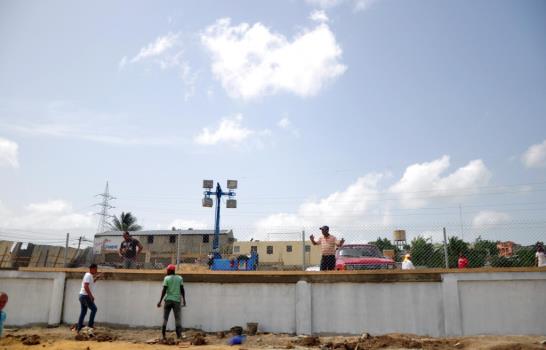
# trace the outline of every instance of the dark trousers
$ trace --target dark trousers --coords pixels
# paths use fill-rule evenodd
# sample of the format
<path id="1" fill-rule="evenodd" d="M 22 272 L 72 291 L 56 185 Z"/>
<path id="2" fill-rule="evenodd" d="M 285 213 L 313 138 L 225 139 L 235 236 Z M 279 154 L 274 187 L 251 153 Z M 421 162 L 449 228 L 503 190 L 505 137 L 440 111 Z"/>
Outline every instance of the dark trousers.
<path id="1" fill-rule="evenodd" d="M 181 326 L 181 304 L 182 303 L 169 300 L 167 300 L 164 304 L 163 326 L 167 326 L 169 315 L 172 308 L 173 311 L 175 320 L 175 324 L 176 328 L 180 328 Z"/>
<path id="2" fill-rule="evenodd" d="M 93 328 L 94 324 L 94 320 L 97 310 L 97 308 L 95 304 L 88 295 L 79 294 L 79 299 L 81 307 L 81 310 L 79 318 L 77 327 L 77 331 L 80 331 L 83 327 L 84 320 L 87 312 L 87 308 L 91 310 L 88 326 Z"/>
<path id="3" fill-rule="evenodd" d="M 336 260 L 336 259 L 335 255 L 323 255 L 321 258 L 320 270 L 322 271 L 327 270 L 335 270 Z"/>

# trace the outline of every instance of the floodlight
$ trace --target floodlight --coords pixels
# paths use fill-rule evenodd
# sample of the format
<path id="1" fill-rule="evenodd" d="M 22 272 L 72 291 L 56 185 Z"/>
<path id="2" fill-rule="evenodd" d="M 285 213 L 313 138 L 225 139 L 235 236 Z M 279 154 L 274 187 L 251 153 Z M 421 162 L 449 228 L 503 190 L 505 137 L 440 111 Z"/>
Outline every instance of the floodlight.
<path id="1" fill-rule="evenodd" d="M 203 198 L 202 202 L 202 206 L 205 207 L 211 207 L 213 206 L 213 202 L 212 198 Z"/>
<path id="2" fill-rule="evenodd" d="M 237 201 L 234 199 L 228 199 L 226 202 L 226 208 L 237 208 Z"/>
<path id="3" fill-rule="evenodd" d="M 237 184 L 238 184 L 237 180 L 227 180 L 227 188 L 230 189 L 237 189 Z"/>
<path id="4" fill-rule="evenodd" d="M 214 181 L 212 180 L 203 180 L 203 188 L 208 189 L 210 189 L 214 187 Z"/>

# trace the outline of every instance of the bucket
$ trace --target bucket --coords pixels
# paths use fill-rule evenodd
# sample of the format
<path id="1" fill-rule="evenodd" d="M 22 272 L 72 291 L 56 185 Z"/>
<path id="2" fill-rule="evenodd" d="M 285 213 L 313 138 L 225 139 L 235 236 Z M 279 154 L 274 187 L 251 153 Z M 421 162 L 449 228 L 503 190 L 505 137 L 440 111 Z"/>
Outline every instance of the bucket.
<path id="1" fill-rule="evenodd" d="M 256 335 L 258 327 L 258 323 L 253 322 L 249 322 L 248 324 L 247 322 L 247 334 L 250 335 Z"/>

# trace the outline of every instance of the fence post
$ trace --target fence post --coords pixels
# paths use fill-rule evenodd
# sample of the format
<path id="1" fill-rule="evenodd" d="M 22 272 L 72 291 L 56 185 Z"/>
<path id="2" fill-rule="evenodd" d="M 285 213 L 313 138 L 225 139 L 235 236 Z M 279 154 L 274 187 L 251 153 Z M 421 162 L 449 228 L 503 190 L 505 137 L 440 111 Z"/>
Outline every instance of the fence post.
<path id="1" fill-rule="evenodd" d="M 64 267 L 67 267 L 67 256 L 69 240 L 69 233 L 67 233 L 66 236 L 66 241 L 64 253 L 63 263 Z"/>
<path id="2" fill-rule="evenodd" d="M 447 240 L 446 229 L 444 226 L 443 230 L 444 246 L 445 263 L 446 269 L 449 269 L 449 261 L 447 245 Z"/>
<path id="3" fill-rule="evenodd" d="M 305 271 L 305 252 L 306 254 L 305 247 L 305 230 L 302 230 L 302 271 Z"/>

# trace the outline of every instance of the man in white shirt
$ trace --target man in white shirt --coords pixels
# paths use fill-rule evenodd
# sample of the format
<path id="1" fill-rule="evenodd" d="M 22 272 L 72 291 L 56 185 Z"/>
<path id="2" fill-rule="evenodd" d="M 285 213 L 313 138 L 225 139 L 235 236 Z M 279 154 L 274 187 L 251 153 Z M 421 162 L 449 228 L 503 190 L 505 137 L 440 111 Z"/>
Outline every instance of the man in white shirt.
<path id="1" fill-rule="evenodd" d="M 546 266 L 546 257 L 544 251 L 544 247 L 540 244 L 538 245 L 537 246 L 537 250 L 535 256 L 536 258 L 536 262 L 538 267 L 542 267 Z"/>
<path id="2" fill-rule="evenodd" d="M 94 292 L 94 284 L 102 275 L 97 273 L 97 264 L 91 264 L 89 268 L 89 272 L 84 275 L 82 282 L 82 286 L 79 295 L 79 299 L 81 307 L 81 310 L 77 326 L 78 333 L 83 327 L 83 323 L 88 309 L 92 310 L 91 311 L 89 319 L 88 327 L 93 328 L 94 326 L 94 320 L 97 310 L 94 300 L 95 299 Z"/>
<path id="3" fill-rule="evenodd" d="M 415 267 L 412 262 L 411 260 L 411 256 L 410 254 L 406 254 L 402 263 L 402 269 L 405 270 L 411 270 L 415 269 Z"/>

